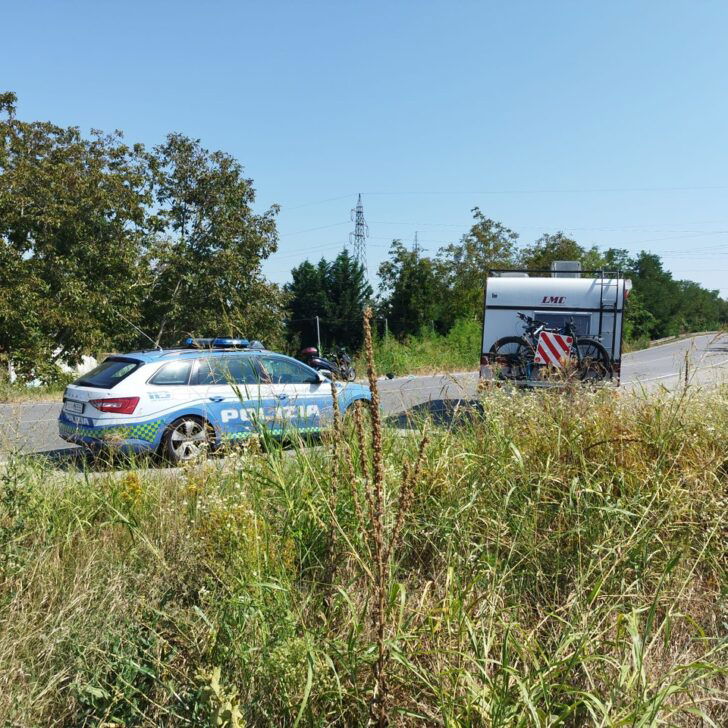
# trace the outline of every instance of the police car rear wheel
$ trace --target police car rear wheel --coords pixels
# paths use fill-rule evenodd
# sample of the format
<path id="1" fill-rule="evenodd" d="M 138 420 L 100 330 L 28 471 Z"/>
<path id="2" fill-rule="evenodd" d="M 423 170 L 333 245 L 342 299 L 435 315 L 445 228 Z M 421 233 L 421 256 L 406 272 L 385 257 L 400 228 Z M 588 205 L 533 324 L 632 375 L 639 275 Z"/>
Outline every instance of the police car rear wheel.
<path id="1" fill-rule="evenodd" d="M 193 460 L 205 455 L 209 450 L 211 443 L 211 434 L 209 425 L 201 419 L 192 417 L 186 417 L 176 421 L 170 426 L 165 438 L 164 455 L 172 462 L 176 464 Z"/>

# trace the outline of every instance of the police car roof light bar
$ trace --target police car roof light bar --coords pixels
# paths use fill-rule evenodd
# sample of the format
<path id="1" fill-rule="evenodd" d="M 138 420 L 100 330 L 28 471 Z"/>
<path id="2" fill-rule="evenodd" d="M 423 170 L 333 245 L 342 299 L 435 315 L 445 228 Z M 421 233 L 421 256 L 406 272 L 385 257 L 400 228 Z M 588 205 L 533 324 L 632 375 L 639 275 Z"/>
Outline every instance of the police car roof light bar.
<path id="1" fill-rule="evenodd" d="M 242 338 L 220 337 L 207 337 L 203 338 L 193 337 L 189 337 L 183 341 L 183 346 L 187 348 L 229 348 L 233 349 L 244 348 L 248 348 L 249 344 L 249 340 Z"/>
<path id="2" fill-rule="evenodd" d="M 213 340 L 213 346 L 216 348 L 247 348 L 249 344 L 248 339 L 242 338 L 218 337 Z"/>

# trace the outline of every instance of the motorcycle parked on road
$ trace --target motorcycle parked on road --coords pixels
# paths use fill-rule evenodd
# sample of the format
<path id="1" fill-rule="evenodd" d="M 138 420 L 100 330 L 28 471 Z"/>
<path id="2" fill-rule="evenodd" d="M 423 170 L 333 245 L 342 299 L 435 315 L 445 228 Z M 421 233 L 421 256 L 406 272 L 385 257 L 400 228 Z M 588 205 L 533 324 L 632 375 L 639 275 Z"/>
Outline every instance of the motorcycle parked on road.
<path id="1" fill-rule="evenodd" d="M 336 364 L 341 375 L 341 379 L 345 381 L 354 381 L 356 377 L 356 372 L 351 358 L 344 348 L 339 348 L 331 357 Z"/>
<path id="2" fill-rule="evenodd" d="M 335 353 L 328 357 L 322 356 L 316 347 L 306 347 L 299 352 L 299 359 L 311 367 L 322 372 L 328 372 L 331 377 L 342 381 L 354 381 L 356 374 L 351 358 L 344 349 L 338 349 Z"/>

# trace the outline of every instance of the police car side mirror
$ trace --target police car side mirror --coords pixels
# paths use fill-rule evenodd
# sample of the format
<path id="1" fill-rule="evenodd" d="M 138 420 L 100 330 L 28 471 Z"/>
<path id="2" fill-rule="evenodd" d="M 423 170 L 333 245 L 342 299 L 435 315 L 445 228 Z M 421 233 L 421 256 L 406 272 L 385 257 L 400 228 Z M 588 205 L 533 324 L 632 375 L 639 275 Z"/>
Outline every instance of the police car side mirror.
<path id="1" fill-rule="evenodd" d="M 318 370 L 319 381 L 323 383 L 326 382 L 330 382 L 332 379 L 332 375 L 330 371 L 326 370 Z"/>

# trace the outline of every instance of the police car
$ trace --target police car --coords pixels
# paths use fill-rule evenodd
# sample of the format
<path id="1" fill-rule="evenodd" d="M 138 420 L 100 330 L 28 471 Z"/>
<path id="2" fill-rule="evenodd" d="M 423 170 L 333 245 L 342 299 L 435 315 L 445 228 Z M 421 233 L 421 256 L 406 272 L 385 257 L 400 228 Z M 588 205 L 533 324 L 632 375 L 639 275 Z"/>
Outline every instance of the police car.
<path id="1" fill-rule="evenodd" d="M 229 441 L 241 440 L 264 431 L 280 437 L 293 432 L 316 433 L 331 425 L 333 418 L 333 400 L 330 380 L 315 370 L 290 357 L 266 350 L 257 342 L 251 345 L 246 339 L 217 338 L 213 339 L 189 339 L 179 348 L 135 352 L 107 357 L 101 364 L 66 388 L 59 420 L 59 434 L 65 441 L 93 448 L 108 444 L 128 450 L 158 452 L 176 464 L 191 460 L 207 449 Z M 343 413 L 358 400 L 371 401 L 370 388 L 354 383 L 336 383 L 339 406 Z"/>

